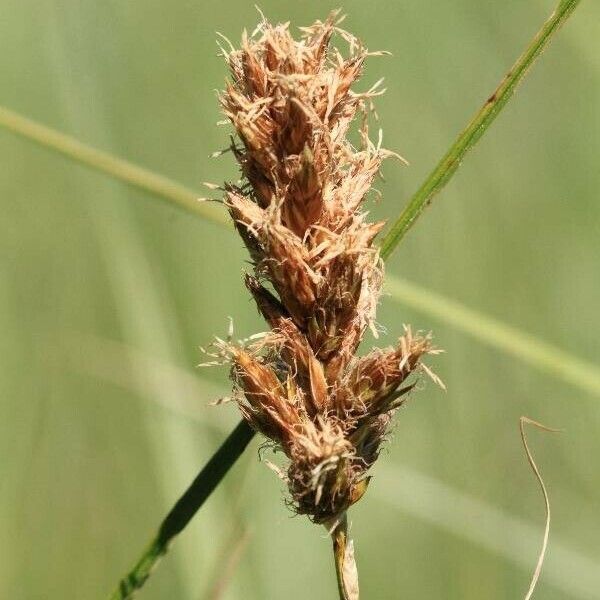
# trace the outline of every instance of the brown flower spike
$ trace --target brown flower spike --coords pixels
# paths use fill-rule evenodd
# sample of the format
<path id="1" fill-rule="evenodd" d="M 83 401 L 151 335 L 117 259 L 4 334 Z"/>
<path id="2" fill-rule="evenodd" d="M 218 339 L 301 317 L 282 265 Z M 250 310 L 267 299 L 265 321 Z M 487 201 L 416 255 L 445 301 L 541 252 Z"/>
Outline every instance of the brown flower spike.
<path id="1" fill-rule="evenodd" d="M 429 340 L 406 329 L 396 348 L 378 349 L 359 359 L 355 353 L 367 327 L 372 327 L 383 278 L 383 264 L 373 240 L 385 223 L 369 223 L 361 207 L 384 158 L 394 154 L 372 143 L 368 136 L 367 113 L 373 97 L 380 94 L 377 85 L 362 94 L 350 89 L 360 76 L 365 59 L 372 54 L 358 40 L 337 26 L 335 12 L 327 20 L 302 29 L 299 41 L 291 36 L 287 24 L 274 26 L 263 19 L 252 36 L 243 34 L 240 50 L 224 51 L 232 77 L 220 99 L 223 110 L 240 138 L 230 146 L 241 168 L 244 183 L 226 186 L 225 203 L 252 258 L 255 274 L 246 276 L 246 284 L 272 331 L 247 346 L 222 343 L 220 348 L 232 363 L 232 377 L 239 391 L 239 407 L 249 424 L 279 446 L 290 460 L 285 476 L 295 510 L 332 529 L 343 568 L 340 585 L 345 598 L 358 598 L 351 543 L 346 544 L 345 511 L 364 494 L 368 481 L 367 472 L 376 460 L 392 415 L 415 384 L 408 382 L 424 354 L 434 352 Z M 358 150 L 347 138 L 355 117 L 361 117 Z M 350 45 L 347 59 L 329 43 L 335 33 Z"/>

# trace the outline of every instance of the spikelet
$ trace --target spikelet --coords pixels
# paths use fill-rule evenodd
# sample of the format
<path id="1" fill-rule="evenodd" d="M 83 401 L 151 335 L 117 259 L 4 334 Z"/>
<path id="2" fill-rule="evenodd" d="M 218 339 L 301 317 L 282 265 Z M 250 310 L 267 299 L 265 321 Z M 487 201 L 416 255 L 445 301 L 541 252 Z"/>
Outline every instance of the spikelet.
<path id="1" fill-rule="evenodd" d="M 244 33 L 240 49 L 224 51 L 232 76 L 220 98 L 221 108 L 239 136 L 230 146 L 240 166 L 243 184 L 226 186 L 225 203 L 254 264 L 254 274 L 246 276 L 246 285 L 272 331 L 258 342 L 243 347 L 224 341 L 219 347 L 232 363 L 232 377 L 239 391 L 239 408 L 250 425 L 278 445 L 290 460 L 286 477 L 294 509 L 318 523 L 332 523 L 363 495 L 368 482 L 367 472 L 376 459 L 393 413 L 416 383 L 409 378 L 421 368 L 421 356 L 434 352 L 429 336 L 414 335 L 407 327 L 396 348 L 378 349 L 359 359 L 355 354 L 367 327 L 372 327 L 383 278 L 383 264 L 374 240 L 384 223 L 368 223 L 362 205 L 383 160 L 392 154 L 369 140 L 366 117 L 371 98 L 379 93 L 377 86 L 362 94 L 353 90 L 369 52 L 359 41 L 336 26 L 336 12 L 327 19 L 302 29 L 299 41 L 293 38 L 287 25 L 272 25 L 264 19 L 251 37 Z M 329 43 L 334 33 L 349 42 L 349 55 L 345 57 Z M 347 137 L 357 116 L 363 122 L 359 129 L 360 148 L 354 148 Z"/>

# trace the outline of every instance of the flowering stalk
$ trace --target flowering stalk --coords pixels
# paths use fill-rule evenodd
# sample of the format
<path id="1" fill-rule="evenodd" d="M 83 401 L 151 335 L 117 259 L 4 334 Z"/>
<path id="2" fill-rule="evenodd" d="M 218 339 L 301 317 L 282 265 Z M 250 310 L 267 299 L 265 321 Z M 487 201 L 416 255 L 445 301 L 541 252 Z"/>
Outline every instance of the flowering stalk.
<path id="1" fill-rule="evenodd" d="M 219 341 L 219 355 L 231 362 L 239 407 L 246 421 L 285 453 L 290 462 L 283 476 L 288 486 L 293 509 L 332 531 L 341 598 L 359 598 L 352 543 L 347 536 L 346 510 L 363 496 L 369 482 L 368 471 L 375 461 L 392 416 L 416 383 L 408 378 L 422 368 L 421 356 L 435 352 L 428 336 L 417 335 L 407 327 L 396 348 L 377 349 L 360 358 L 355 355 L 367 327 L 375 333 L 374 316 L 383 278 L 383 264 L 373 240 L 385 223 L 369 223 L 362 205 L 384 158 L 394 155 L 369 139 L 368 112 L 373 97 L 381 93 L 377 84 L 363 94 L 352 90 L 370 53 L 357 39 L 336 26 L 336 13 L 303 29 L 300 40 L 293 39 L 286 25 L 273 26 L 264 19 L 252 36 L 243 35 L 241 49 L 224 51 L 233 76 L 219 100 L 239 139 L 230 146 L 242 170 L 242 183 L 226 185 L 225 203 L 252 258 L 255 273 L 246 275 L 246 284 L 271 331 L 248 345 Z M 334 32 L 350 44 L 348 58 L 329 45 Z M 358 150 L 347 139 L 355 117 L 360 117 Z"/>

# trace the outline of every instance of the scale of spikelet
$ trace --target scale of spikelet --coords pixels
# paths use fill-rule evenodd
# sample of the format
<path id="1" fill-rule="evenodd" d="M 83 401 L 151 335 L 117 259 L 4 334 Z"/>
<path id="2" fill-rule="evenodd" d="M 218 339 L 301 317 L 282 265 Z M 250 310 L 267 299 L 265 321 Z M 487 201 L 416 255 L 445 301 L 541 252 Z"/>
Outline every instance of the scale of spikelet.
<path id="1" fill-rule="evenodd" d="M 226 187 L 225 203 L 252 258 L 255 274 L 246 276 L 246 284 L 271 330 L 261 341 L 246 346 L 224 343 L 221 348 L 232 364 L 232 376 L 239 390 L 239 406 L 247 422 L 281 448 L 291 462 L 285 475 L 295 509 L 318 523 L 334 523 L 366 490 L 368 470 L 375 461 L 393 413 L 413 386 L 406 381 L 420 366 L 420 357 L 433 350 L 428 337 L 413 335 L 408 327 L 396 348 L 378 349 L 361 358 L 354 356 L 367 327 L 372 327 L 384 269 L 374 240 L 384 223 L 368 223 L 361 206 L 384 158 L 392 154 L 369 142 L 364 107 L 378 91 L 374 88 L 363 94 L 351 90 L 369 53 L 357 40 L 337 27 L 334 16 L 302 30 L 301 40 L 294 40 L 286 25 L 273 26 L 264 19 L 252 36 L 243 35 L 241 49 L 224 52 L 233 76 L 220 98 L 223 111 L 233 125 L 241 141 L 231 146 L 242 171 L 244 184 Z M 361 149 L 355 149 L 347 139 L 350 126 L 356 116 L 362 116 Z M 334 32 L 342 36 L 351 46 L 348 59 L 329 46 Z"/>

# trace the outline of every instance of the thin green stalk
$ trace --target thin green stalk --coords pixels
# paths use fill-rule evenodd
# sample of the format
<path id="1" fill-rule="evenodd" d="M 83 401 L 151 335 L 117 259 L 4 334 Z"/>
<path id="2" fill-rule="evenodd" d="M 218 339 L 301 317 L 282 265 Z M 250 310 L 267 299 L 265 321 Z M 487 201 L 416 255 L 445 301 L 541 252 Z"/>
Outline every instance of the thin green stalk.
<path id="1" fill-rule="evenodd" d="M 518 85 L 534 62 L 538 58 L 553 36 L 578 5 L 581 0 L 561 0 L 553 13 L 539 31 L 496 89 L 457 138 L 450 148 L 411 199 L 382 241 L 381 254 L 383 258 L 387 258 L 429 204 L 433 198 L 448 182 L 457 170 L 468 151 L 472 149 L 510 99 Z"/>
<path id="2" fill-rule="evenodd" d="M 182 531 L 218 485 L 229 470 L 243 452 L 252 438 L 254 433 L 243 419 L 227 438 L 180 498 L 163 521 L 157 533 L 134 566 L 121 580 L 109 600 L 125 600 L 132 597 L 137 590 L 142 587 L 161 557 L 167 552 L 170 543 L 176 535 Z"/>
<path id="3" fill-rule="evenodd" d="M 210 221 L 220 224 L 227 224 L 228 220 L 224 212 L 210 203 L 202 202 L 196 192 L 174 181 L 120 158 L 90 146 L 68 135 L 34 121 L 0 105 L 0 126 L 42 146 L 53 150 L 94 170 L 99 171 L 169 202 L 185 210 Z"/>

